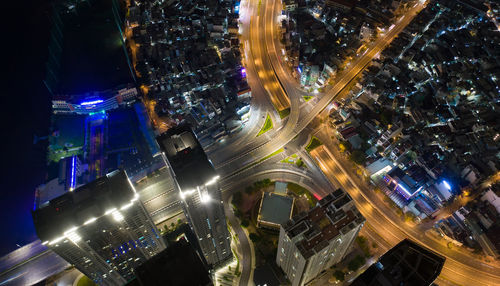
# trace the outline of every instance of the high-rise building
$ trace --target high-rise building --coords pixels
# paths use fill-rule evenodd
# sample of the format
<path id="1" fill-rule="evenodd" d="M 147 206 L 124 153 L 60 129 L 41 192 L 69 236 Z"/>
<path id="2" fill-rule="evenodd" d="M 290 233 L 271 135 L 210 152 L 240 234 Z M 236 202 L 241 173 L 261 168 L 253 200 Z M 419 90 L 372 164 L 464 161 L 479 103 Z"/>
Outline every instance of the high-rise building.
<path id="1" fill-rule="evenodd" d="M 166 245 L 138 197 L 125 172 L 117 170 L 72 191 L 38 205 L 32 214 L 36 232 L 38 236 L 48 247 L 83 273 L 100 285 L 121 285 L 134 278 L 133 269 L 164 249 Z"/>
<path id="2" fill-rule="evenodd" d="M 422 286 L 431 285 L 440 274 L 445 261 L 445 258 L 414 242 L 408 239 L 405 239 L 392 248 L 378 259 L 377 263 L 373 264 L 354 280 L 351 285 L 360 286 L 367 286 L 371 285 L 384 286 L 413 285 L 418 285 Z"/>
<path id="3" fill-rule="evenodd" d="M 139 266 L 135 271 L 138 281 L 141 286 L 209 286 L 213 285 L 210 274 L 204 263 L 191 244 L 184 239 L 180 239 L 179 241 L 169 245 L 167 249 L 156 255 L 145 263 Z"/>
<path id="4" fill-rule="evenodd" d="M 187 124 L 171 129 L 157 138 L 165 159 L 175 179 L 175 186 L 183 202 L 184 211 L 190 225 L 196 235 L 206 261 L 210 266 L 215 268 L 232 257 L 230 245 L 230 236 L 227 228 L 220 188 L 219 188 L 217 175 L 195 135 Z"/>
<path id="5" fill-rule="evenodd" d="M 293 286 L 303 285 L 313 279 L 322 271 L 341 261 L 349 251 L 365 221 L 364 217 L 358 211 L 349 195 L 340 189 L 339 189 L 320 200 L 316 206 L 307 212 L 300 213 L 281 226 L 276 261 L 291 282 Z"/>

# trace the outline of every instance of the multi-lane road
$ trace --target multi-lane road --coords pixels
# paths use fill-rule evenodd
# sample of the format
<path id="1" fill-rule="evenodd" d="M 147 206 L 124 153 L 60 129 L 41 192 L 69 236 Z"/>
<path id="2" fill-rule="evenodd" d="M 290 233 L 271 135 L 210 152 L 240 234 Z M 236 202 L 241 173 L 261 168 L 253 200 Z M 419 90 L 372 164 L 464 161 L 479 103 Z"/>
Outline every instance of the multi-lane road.
<path id="1" fill-rule="evenodd" d="M 418 12 L 423 8 L 425 4 L 421 3 L 409 10 L 403 19 L 399 21 L 388 31 L 382 36 L 376 39 L 373 44 L 369 46 L 365 53 L 352 62 L 346 70 L 338 77 L 337 81 L 329 91 L 321 96 L 321 97 L 311 109 L 303 108 L 299 108 L 301 93 L 294 84 L 290 83 L 293 79 L 288 76 L 280 80 L 291 100 L 291 110 L 287 120 L 283 127 L 274 135 L 272 139 L 255 147 L 245 149 L 237 155 L 225 161 L 215 158 L 214 163 L 220 174 L 229 174 L 261 159 L 285 146 L 289 142 L 310 124 L 346 86 L 354 80 L 361 71 L 370 63 L 372 59 L 378 56 L 381 52 L 411 21 Z M 256 46 L 255 50 L 262 50 L 262 45 L 267 48 L 266 42 L 274 43 L 273 28 L 268 28 L 276 24 L 277 15 L 270 17 L 265 17 L 257 16 L 255 21 L 251 21 L 251 30 L 257 30 L 260 35 L 264 34 L 266 41 L 252 41 L 252 45 Z M 260 54 L 259 58 L 254 54 L 254 61 L 261 63 L 270 61 L 271 57 Z M 276 85 L 272 82 L 277 77 L 267 76 L 260 81 L 265 85 Z M 270 0 L 260 0 L 262 7 L 266 3 L 272 7 L 273 2 Z M 225 154 L 235 154 L 230 145 L 225 150 Z M 264 11 L 275 11 L 276 9 L 267 9 L 260 7 Z M 272 69 L 266 72 L 261 72 L 261 74 L 267 75 Z M 267 19 L 267 23 L 259 22 Z"/>
<path id="2" fill-rule="evenodd" d="M 446 262 L 441 275 L 441 279 L 461 285 L 496 285 L 500 285 L 500 278 L 495 268 L 471 257 L 470 253 L 465 253 L 454 248 L 450 249 L 440 241 L 435 239 L 431 236 L 427 235 L 417 227 L 404 223 L 375 193 L 369 189 L 361 182 L 355 178 L 342 165 L 328 149 L 325 145 L 311 151 L 311 154 L 323 171 L 332 182 L 346 190 L 352 197 L 360 211 L 366 219 L 368 223 L 371 227 L 367 230 L 375 236 L 387 242 L 391 245 L 395 245 L 402 239 L 407 237 L 423 244 L 446 257 Z"/>
<path id="3" fill-rule="evenodd" d="M 261 91 L 272 99 L 267 101 L 261 98 L 259 108 L 272 112 L 272 102 L 279 92 L 285 91 L 290 100 L 290 116 L 279 125 L 275 125 L 273 135 L 256 138 L 246 137 L 248 141 L 238 146 L 228 145 L 217 152 L 226 154 L 226 156 L 215 157 L 214 164 L 222 177 L 232 178 L 239 177 L 241 173 L 267 167 L 269 173 L 274 168 L 269 163 L 263 166 L 259 163 L 270 154 L 286 146 L 290 148 L 290 141 L 297 136 L 303 134 L 304 130 L 328 105 L 337 96 L 369 65 L 412 20 L 426 6 L 426 2 L 420 1 L 408 10 L 382 35 L 372 42 L 364 53 L 347 65 L 346 70 L 336 79 L 336 83 L 324 94 L 318 95 L 314 105 L 301 104 L 301 98 L 304 92 L 299 89 L 295 81 L 286 70 L 280 57 L 280 47 L 276 30 L 278 16 L 281 10 L 281 2 L 274 0 L 249 0 L 243 4 L 247 7 L 245 17 L 251 20 L 241 24 L 249 33 L 250 42 L 246 42 L 245 47 L 250 50 L 251 58 L 245 63 L 255 71 L 248 77 L 259 77 L 250 82 L 254 96 L 262 96 Z M 333 146 L 324 146 L 312 152 L 312 156 L 323 172 L 333 185 L 342 187 L 352 196 L 360 210 L 367 219 L 368 224 L 367 231 L 370 236 L 379 239 L 387 246 L 394 245 L 406 237 L 412 238 L 446 257 L 447 261 L 439 280 L 440 284 L 461 285 L 500 285 L 500 269 L 493 265 L 486 264 L 468 253 L 455 249 L 450 249 L 444 244 L 430 236 L 424 234 L 417 228 L 406 224 L 381 202 L 363 182 L 357 182 L 352 176 L 332 154 L 329 150 Z M 318 196 L 324 196 L 325 188 L 317 188 Z M 294 150 L 299 151 L 295 145 Z"/>

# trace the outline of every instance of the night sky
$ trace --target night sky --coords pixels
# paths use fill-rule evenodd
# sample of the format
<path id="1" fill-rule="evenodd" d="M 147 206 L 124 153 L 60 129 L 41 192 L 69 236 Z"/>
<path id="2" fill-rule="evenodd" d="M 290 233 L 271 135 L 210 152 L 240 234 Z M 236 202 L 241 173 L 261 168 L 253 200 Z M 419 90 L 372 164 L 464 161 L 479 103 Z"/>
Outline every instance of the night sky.
<path id="1" fill-rule="evenodd" d="M 16 244 L 23 245 L 36 239 L 30 211 L 33 205 L 34 188 L 45 180 L 45 157 L 46 143 L 33 145 L 34 134 L 41 136 L 46 135 L 48 131 L 50 112 L 50 96 L 43 83 L 45 64 L 47 56 L 47 47 L 49 24 L 47 1 L 33 0 L 24 1 L 8 1 L 9 5 L 13 5 L 17 7 L 2 7 L 7 17 L 6 24 L 2 25 L 2 46 L 8 50 L 2 53 L 2 75 L 1 100 L 2 106 L 1 119 L 2 165 L 0 190 L 1 194 L 0 205 L 0 231 L 4 232 L 0 237 L 0 256 L 16 249 Z"/>

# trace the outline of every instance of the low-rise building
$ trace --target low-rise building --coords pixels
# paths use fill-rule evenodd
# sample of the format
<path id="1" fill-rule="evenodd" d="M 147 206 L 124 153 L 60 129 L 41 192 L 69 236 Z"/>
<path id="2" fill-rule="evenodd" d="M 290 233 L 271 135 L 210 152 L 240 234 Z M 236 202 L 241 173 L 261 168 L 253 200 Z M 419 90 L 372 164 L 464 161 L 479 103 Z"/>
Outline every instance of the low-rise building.
<path id="1" fill-rule="evenodd" d="M 285 195 L 269 192 L 263 192 L 257 220 L 257 227 L 269 228 L 275 230 L 280 230 L 280 225 L 288 221 L 292 217 L 294 201 L 294 198 Z"/>

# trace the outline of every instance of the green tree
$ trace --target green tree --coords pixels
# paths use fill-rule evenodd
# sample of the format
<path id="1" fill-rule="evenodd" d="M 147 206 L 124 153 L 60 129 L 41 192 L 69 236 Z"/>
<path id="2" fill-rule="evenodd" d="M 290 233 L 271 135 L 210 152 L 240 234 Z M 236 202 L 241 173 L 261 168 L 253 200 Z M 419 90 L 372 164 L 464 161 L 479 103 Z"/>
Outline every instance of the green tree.
<path id="1" fill-rule="evenodd" d="M 383 153 L 384 149 L 382 146 L 378 145 L 377 148 L 377 152 L 381 153 L 382 151 Z"/>
<path id="2" fill-rule="evenodd" d="M 243 214 L 240 209 L 236 208 L 235 210 L 234 208 L 234 212 L 235 216 L 240 218 L 244 215 Z"/>
<path id="3" fill-rule="evenodd" d="M 344 272 L 340 270 L 336 270 L 333 274 L 333 278 L 334 276 L 338 281 L 343 282 L 345 279 L 345 274 Z"/>
<path id="4" fill-rule="evenodd" d="M 347 266 L 350 271 L 357 271 L 361 266 L 365 264 L 366 260 L 364 256 L 358 255 L 350 261 Z"/>
<path id="5" fill-rule="evenodd" d="M 393 115 L 392 111 L 388 109 L 385 109 L 381 112 L 380 117 L 380 121 L 383 126 L 385 126 L 389 125 L 392 121 L 392 115 Z"/>
<path id="6" fill-rule="evenodd" d="M 413 221 L 417 218 L 416 217 L 412 212 L 406 212 L 404 215 L 405 220 L 406 222 Z"/>
<path id="7" fill-rule="evenodd" d="M 340 145 L 341 143 L 345 149 L 346 150 L 350 153 L 351 151 L 352 153 L 353 149 L 352 144 L 348 141 L 341 141 Z"/>
<path id="8" fill-rule="evenodd" d="M 272 182 L 271 181 L 269 178 L 267 178 L 263 180 L 264 187 L 265 186 L 270 186 Z"/>
<path id="9" fill-rule="evenodd" d="M 245 219 L 244 218 L 241 222 L 241 226 L 246 228 L 247 227 L 249 226 L 249 221 Z"/>
<path id="10" fill-rule="evenodd" d="M 359 165 L 363 165 L 364 164 L 366 160 L 366 156 L 364 152 L 359 150 L 354 150 L 351 154 L 350 156 L 350 160 L 354 162 Z"/>
<path id="11" fill-rule="evenodd" d="M 300 159 L 299 158 L 296 164 L 298 168 L 299 166 L 299 168 L 304 166 L 304 162 Z"/>
<path id="12" fill-rule="evenodd" d="M 251 194 L 253 191 L 253 190 L 252 186 L 247 186 L 245 189 L 245 193 L 247 194 Z"/>
<path id="13" fill-rule="evenodd" d="M 243 196 L 241 192 L 236 192 L 233 196 L 232 200 L 232 204 L 237 207 L 239 207 L 241 204 L 243 200 Z"/>
<path id="14" fill-rule="evenodd" d="M 249 236 L 250 240 L 255 243 L 256 242 L 260 241 L 260 237 L 255 233 L 250 233 Z"/>

